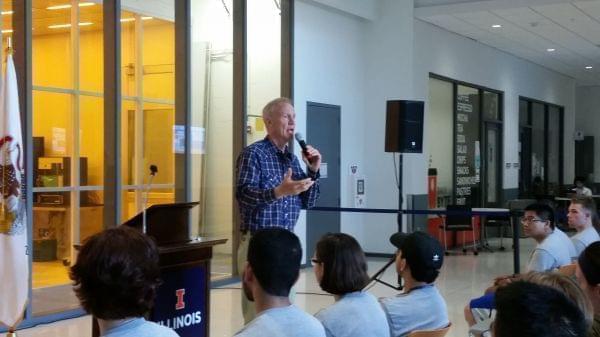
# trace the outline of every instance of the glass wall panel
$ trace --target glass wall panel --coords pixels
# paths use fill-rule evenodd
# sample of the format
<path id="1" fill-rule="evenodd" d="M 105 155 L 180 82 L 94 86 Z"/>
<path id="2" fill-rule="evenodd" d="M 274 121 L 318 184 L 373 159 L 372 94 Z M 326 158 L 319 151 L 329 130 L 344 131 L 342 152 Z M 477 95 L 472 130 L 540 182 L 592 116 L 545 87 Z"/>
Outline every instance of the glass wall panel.
<path id="1" fill-rule="evenodd" d="M 500 113 L 499 106 L 499 96 L 497 93 L 487 92 L 484 91 L 483 98 L 483 118 L 487 120 L 499 120 L 500 118 L 499 111 Z"/>
<path id="2" fill-rule="evenodd" d="M 89 22 L 93 25 L 81 26 L 78 44 L 79 54 L 79 81 L 78 86 L 81 91 L 103 92 L 104 88 L 103 75 L 103 11 L 101 5 L 102 1 L 95 1 L 96 4 L 83 0 L 79 0 L 79 13 L 81 22 Z"/>
<path id="3" fill-rule="evenodd" d="M 88 185 L 95 186 L 101 186 L 104 182 L 104 133 L 103 98 L 91 96 L 79 96 L 79 119 L 80 125 L 79 138 L 80 146 L 80 185 L 84 186 Z M 82 199 L 82 203 L 86 202 Z"/>
<path id="4" fill-rule="evenodd" d="M 280 96 L 281 90 L 280 78 L 281 74 L 281 13 L 279 2 L 270 0 L 253 0 L 247 9 L 247 101 L 248 107 L 247 111 L 248 117 L 253 119 L 248 121 L 249 126 L 255 125 L 255 130 L 260 129 L 260 123 L 255 120 L 261 118 L 262 109 L 266 103 L 275 98 Z M 260 137 L 250 133 L 247 138 L 247 143 Z"/>
<path id="5" fill-rule="evenodd" d="M 60 1 L 32 0 L 33 9 L 32 18 L 33 23 L 32 32 L 33 37 L 32 46 L 32 82 L 34 86 L 44 86 L 66 88 L 73 88 L 73 66 L 71 31 L 71 1 L 67 0 Z M 90 25 L 92 23 L 80 21 L 79 26 Z"/>
<path id="6" fill-rule="evenodd" d="M 130 218 L 142 210 L 144 206 L 156 203 L 166 203 L 174 201 L 174 108 L 174 1 L 158 1 L 154 0 L 141 2 L 125 1 L 122 6 L 128 10 L 122 12 L 121 24 L 122 30 L 122 93 L 124 98 L 122 102 L 121 123 L 122 150 L 121 154 L 122 174 L 124 188 L 123 201 L 123 220 Z M 145 201 L 147 184 L 150 182 L 149 165 L 157 165 L 158 172 L 152 181 L 153 185 Z"/>
<path id="7" fill-rule="evenodd" d="M 228 238 L 227 244 L 214 246 L 211 270 L 213 279 L 232 276 L 232 257 L 233 241 L 232 234 L 233 214 L 235 207 L 233 201 L 233 130 L 233 38 L 232 1 L 197 0 L 192 2 L 192 60 L 191 92 L 195 93 L 191 96 L 192 110 L 192 198 L 201 202 L 201 206 L 194 208 L 192 222 L 198 225 L 193 227 L 194 234 L 209 237 Z"/>
<path id="8" fill-rule="evenodd" d="M 103 197 L 103 190 L 95 190 L 93 191 L 84 191 L 80 192 L 80 197 L 81 203 L 79 213 L 80 226 L 79 229 L 79 242 L 82 243 L 91 236 L 103 230 L 103 207 L 102 203 Z"/>
<path id="9" fill-rule="evenodd" d="M 543 182 L 546 178 L 544 170 L 545 162 L 544 163 L 545 151 L 545 129 L 544 125 L 545 115 L 545 108 L 543 104 L 535 102 L 533 102 L 531 114 L 532 122 L 532 135 L 531 144 L 532 148 L 531 157 L 531 174 L 533 181 L 532 186 L 534 194 L 545 194 L 544 191 Z"/>
<path id="10" fill-rule="evenodd" d="M 475 207 L 480 206 L 480 199 L 481 191 L 480 187 L 481 173 L 480 122 L 479 102 L 480 98 L 478 89 L 472 88 L 458 84 L 456 101 L 455 150 L 456 159 L 455 176 L 456 182 L 455 191 L 457 204 Z"/>
<path id="11" fill-rule="evenodd" d="M 453 83 L 436 79 L 429 78 L 429 96 L 425 124 L 429 126 L 425 131 L 427 150 L 429 154 L 429 166 L 437 170 L 437 207 L 444 207 L 451 202 L 453 193 L 453 153 L 452 149 L 453 145 L 453 128 L 447 126 L 453 125 Z"/>
<path id="12" fill-rule="evenodd" d="M 560 108 L 553 106 L 548 106 L 548 130 L 547 128 L 548 135 L 548 165 L 547 184 L 548 194 L 555 195 L 559 195 L 560 191 L 560 177 L 559 177 L 561 161 L 560 160 L 560 150 L 559 146 L 561 138 L 560 135 Z"/>
<path id="13" fill-rule="evenodd" d="M 143 27 L 142 58 L 143 86 L 143 96 L 146 98 L 156 98 L 173 100 L 175 92 L 174 39 L 174 6 L 172 1 L 165 1 L 171 4 L 167 7 L 169 11 L 160 13 L 166 17 L 161 18 L 142 15 L 141 19 Z"/>

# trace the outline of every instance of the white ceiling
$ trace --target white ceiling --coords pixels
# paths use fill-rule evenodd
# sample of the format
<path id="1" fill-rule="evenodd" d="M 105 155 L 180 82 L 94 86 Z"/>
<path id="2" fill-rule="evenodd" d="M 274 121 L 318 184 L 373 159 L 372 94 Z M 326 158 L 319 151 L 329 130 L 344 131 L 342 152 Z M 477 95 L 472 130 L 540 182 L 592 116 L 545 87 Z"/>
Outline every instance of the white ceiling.
<path id="1" fill-rule="evenodd" d="M 482 1 L 438 0 L 415 0 L 415 14 L 416 18 L 530 61 L 576 79 L 578 85 L 600 85 L 600 0 L 573 1 L 559 0 L 494 0 Z M 493 28 L 492 25 L 501 25 L 501 28 Z M 547 49 L 555 49 L 551 53 Z M 585 69 L 590 65 L 593 69 Z"/>

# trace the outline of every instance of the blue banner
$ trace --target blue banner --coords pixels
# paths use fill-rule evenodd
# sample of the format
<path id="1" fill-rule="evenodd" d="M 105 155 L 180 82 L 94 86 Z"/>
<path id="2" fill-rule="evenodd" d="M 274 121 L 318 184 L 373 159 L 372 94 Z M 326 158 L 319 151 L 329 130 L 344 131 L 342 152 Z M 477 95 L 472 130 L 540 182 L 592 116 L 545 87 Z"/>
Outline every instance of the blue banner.
<path id="1" fill-rule="evenodd" d="M 163 284 L 159 287 L 151 320 L 162 325 L 172 328 L 182 337 L 207 337 L 205 333 L 207 326 L 207 314 L 205 290 L 206 290 L 206 268 L 202 266 L 168 272 L 162 275 Z"/>

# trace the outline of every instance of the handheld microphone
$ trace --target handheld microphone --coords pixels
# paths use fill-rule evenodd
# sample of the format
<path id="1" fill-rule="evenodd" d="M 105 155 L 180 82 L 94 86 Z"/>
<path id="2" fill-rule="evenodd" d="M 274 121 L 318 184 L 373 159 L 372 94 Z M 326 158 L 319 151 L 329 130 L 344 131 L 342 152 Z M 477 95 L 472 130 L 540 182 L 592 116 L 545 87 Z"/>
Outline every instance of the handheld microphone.
<path id="1" fill-rule="evenodd" d="M 307 145 L 301 132 L 296 132 L 294 136 L 297 141 L 305 154 L 307 154 Z"/>

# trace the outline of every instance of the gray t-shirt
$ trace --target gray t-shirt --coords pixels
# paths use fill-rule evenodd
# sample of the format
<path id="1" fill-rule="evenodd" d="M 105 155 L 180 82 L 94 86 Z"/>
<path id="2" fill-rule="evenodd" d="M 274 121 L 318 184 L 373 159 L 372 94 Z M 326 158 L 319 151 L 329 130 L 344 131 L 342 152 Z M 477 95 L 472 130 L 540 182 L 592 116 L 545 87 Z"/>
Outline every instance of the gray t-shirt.
<path id="1" fill-rule="evenodd" d="M 286 336 L 291 337 L 326 337 L 324 328 L 317 319 L 301 310 L 293 305 L 290 306 L 270 309 L 262 312 L 254 319 L 238 332 L 235 336 L 252 337 L 282 337 Z"/>
<path id="2" fill-rule="evenodd" d="M 366 292 L 353 292 L 345 295 L 329 307 L 318 312 L 315 316 L 324 325 L 327 337 L 362 337 L 366 336 L 375 337 L 390 337 L 390 331 L 385 313 L 376 298 L 372 295 Z"/>
<path id="3" fill-rule="evenodd" d="M 571 263 L 574 250 L 572 242 L 563 232 L 557 228 L 540 243 L 536 246 L 531 255 L 527 266 L 526 271 L 536 271 L 540 272 L 549 271 Z"/>
<path id="4" fill-rule="evenodd" d="M 592 243 L 600 240 L 600 236 L 597 231 L 592 225 L 590 227 L 574 235 L 571 239 L 575 248 L 577 257 L 579 256 L 584 249 Z"/>
<path id="5" fill-rule="evenodd" d="M 174 330 L 156 323 L 147 321 L 143 318 L 137 318 L 119 325 L 113 327 L 104 332 L 100 337 L 138 337 L 142 336 L 163 337 L 180 337 Z"/>
<path id="6" fill-rule="evenodd" d="M 572 261 L 575 261 L 578 257 L 579 256 L 576 251 L 575 246 L 572 244 L 570 244 L 569 246 L 568 244 L 569 254 L 571 257 Z M 554 232 L 558 234 L 558 236 L 560 236 L 562 241 L 564 241 L 566 240 L 564 239 L 571 240 L 563 231 L 558 228 L 555 228 Z"/>
<path id="7" fill-rule="evenodd" d="M 390 327 L 391 337 L 397 337 L 405 336 L 412 331 L 419 330 L 428 330 L 444 328 L 449 325 L 448 313 L 446 303 L 436 287 L 432 284 L 421 287 L 413 288 L 410 292 L 398 295 L 394 297 L 380 299 L 382 305 L 387 317 Z"/>

